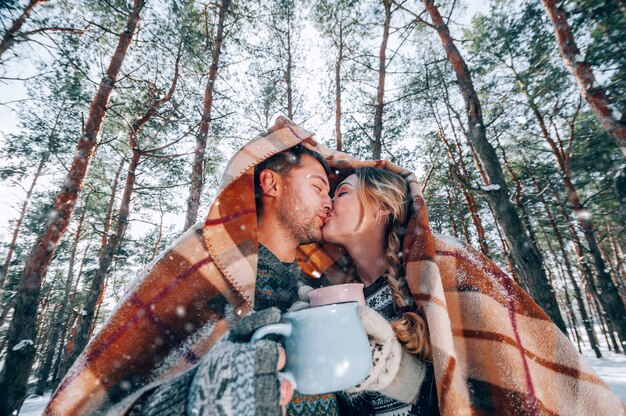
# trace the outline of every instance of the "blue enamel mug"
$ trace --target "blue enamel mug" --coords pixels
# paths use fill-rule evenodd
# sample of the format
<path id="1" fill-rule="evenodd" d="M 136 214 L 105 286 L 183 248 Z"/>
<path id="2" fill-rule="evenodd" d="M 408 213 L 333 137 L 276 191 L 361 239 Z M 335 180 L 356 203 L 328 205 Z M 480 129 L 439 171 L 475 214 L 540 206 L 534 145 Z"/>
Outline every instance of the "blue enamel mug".
<path id="1" fill-rule="evenodd" d="M 358 302 L 347 302 L 314 307 L 284 314 L 282 322 L 261 327 L 253 335 L 252 342 L 271 334 L 283 336 L 286 356 L 286 366 L 280 374 L 291 382 L 295 390 L 303 394 L 320 394 L 338 391 L 358 385 L 365 379 L 371 370 L 371 351 L 368 339 L 357 312 Z"/>

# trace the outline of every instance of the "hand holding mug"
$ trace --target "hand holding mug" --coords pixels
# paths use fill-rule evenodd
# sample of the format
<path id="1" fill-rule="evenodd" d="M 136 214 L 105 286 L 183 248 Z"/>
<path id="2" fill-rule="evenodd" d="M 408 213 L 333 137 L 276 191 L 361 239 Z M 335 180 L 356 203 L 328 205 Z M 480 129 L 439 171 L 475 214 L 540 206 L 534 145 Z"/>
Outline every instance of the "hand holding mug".
<path id="1" fill-rule="evenodd" d="M 304 394 L 320 394 L 338 391 L 357 385 L 365 379 L 371 368 L 371 354 L 368 340 L 357 313 L 357 301 L 310 308 L 285 314 L 281 322 L 264 326 L 258 329 L 252 337 L 252 342 L 271 334 L 282 335 L 285 340 L 286 362 L 285 369 L 279 376 L 288 379 L 296 390 Z"/>

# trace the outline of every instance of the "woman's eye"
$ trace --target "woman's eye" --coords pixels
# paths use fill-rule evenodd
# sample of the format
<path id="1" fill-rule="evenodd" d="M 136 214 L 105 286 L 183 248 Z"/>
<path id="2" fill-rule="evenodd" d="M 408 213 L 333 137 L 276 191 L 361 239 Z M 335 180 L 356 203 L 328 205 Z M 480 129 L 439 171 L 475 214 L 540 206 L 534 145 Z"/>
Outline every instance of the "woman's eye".
<path id="1" fill-rule="evenodd" d="M 338 196 L 339 197 L 340 197 L 348 192 L 345 191 L 343 191 L 339 193 Z"/>
<path id="2" fill-rule="evenodd" d="M 315 188 L 320 192 L 322 192 L 322 190 L 320 186 L 314 185 Z"/>

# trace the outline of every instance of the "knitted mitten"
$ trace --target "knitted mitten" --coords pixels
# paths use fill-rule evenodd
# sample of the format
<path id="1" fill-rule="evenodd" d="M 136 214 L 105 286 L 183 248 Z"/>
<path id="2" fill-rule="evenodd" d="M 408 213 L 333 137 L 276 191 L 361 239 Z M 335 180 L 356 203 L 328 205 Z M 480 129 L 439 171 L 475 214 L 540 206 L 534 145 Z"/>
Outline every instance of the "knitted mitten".
<path id="1" fill-rule="evenodd" d="M 249 342 L 252 336 L 256 330 L 263 326 L 280 322 L 282 316 L 280 310 L 274 306 L 257 312 L 252 312 L 245 316 L 231 327 L 229 336 L 229 340 L 235 342 Z"/>
<path id="2" fill-rule="evenodd" d="M 204 415 L 236 416 L 275 415 L 281 414 L 280 401 L 280 383 L 276 369 L 279 358 L 279 343 L 265 339 L 252 344 L 248 342 L 255 330 L 264 325 L 279 322 L 282 314 L 276 307 L 262 311 L 249 314 L 232 327 L 230 332 L 217 342 L 198 364 L 180 376 L 164 383 L 140 399 L 130 413 L 145 416 Z"/>
<path id="3" fill-rule="evenodd" d="M 281 411 L 279 403 L 280 394 L 276 368 L 278 360 L 278 343 L 266 340 L 261 340 L 253 344 L 247 343 L 234 343 L 226 340 L 222 340 L 212 348 L 210 352 L 204 356 L 191 383 L 187 404 L 187 415 L 231 415 L 235 416 L 278 415 Z"/>
<path id="4" fill-rule="evenodd" d="M 313 288 L 303 283 L 299 282 L 298 295 L 298 300 L 287 310 L 290 312 L 306 309 L 310 307 L 310 302 L 308 294 Z"/>
<path id="5" fill-rule="evenodd" d="M 387 396 L 406 403 L 414 403 L 419 393 L 425 374 L 425 363 L 402 348 L 390 324 L 377 311 L 365 306 L 359 306 L 359 315 L 369 339 L 372 353 L 372 369 L 367 377 L 361 384 L 346 390 L 349 394 L 367 390 L 379 392 Z"/>

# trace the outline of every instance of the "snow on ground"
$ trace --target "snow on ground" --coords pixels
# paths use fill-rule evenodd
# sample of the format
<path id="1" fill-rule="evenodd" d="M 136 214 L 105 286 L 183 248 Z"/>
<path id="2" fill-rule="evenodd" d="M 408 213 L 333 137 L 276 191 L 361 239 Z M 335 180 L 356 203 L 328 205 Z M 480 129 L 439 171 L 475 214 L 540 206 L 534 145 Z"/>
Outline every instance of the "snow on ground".
<path id="1" fill-rule="evenodd" d="M 584 356 L 596 372 L 622 400 L 622 402 L 626 403 L 626 355 L 614 353 L 605 348 L 601 348 L 601 351 L 603 358 L 598 359 L 590 349 L 587 351 L 583 351 Z"/>
<path id="2" fill-rule="evenodd" d="M 39 416 L 42 414 L 44 409 L 50 398 L 51 394 L 48 393 L 40 397 L 36 396 L 27 398 L 24 403 L 19 413 L 20 416 Z"/>
<path id="3" fill-rule="evenodd" d="M 621 399 L 626 404 L 626 355 L 613 353 L 603 346 L 600 347 L 604 358 L 597 359 L 590 348 L 583 349 L 583 354 L 597 373 L 612 389 Z M 30 397 L 26 399 L 19 414 L 21 416 L 40 416 L 50 398 L 50 393 L 42 397 Z"/>

